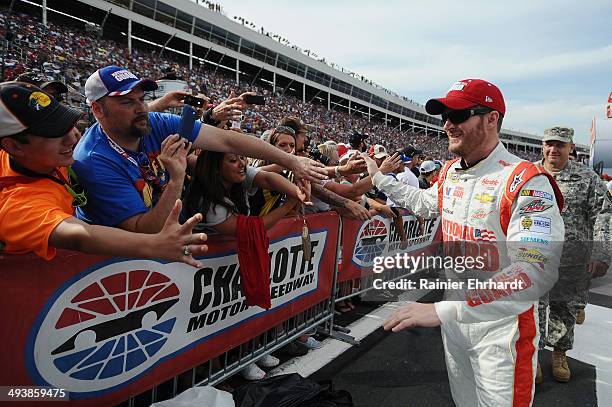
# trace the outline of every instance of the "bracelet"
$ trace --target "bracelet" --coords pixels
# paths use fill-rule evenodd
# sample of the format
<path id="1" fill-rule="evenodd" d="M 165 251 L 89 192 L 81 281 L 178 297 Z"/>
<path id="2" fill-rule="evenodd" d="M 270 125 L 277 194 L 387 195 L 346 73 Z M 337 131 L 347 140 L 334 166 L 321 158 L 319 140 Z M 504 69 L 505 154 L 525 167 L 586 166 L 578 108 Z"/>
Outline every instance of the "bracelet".
<path id="1" fill-rule="evenodd" d="M 339 166 L 335 166 L 334 171 L 336 177 L 341 177 L 342 175 L 339 170 Z"/>

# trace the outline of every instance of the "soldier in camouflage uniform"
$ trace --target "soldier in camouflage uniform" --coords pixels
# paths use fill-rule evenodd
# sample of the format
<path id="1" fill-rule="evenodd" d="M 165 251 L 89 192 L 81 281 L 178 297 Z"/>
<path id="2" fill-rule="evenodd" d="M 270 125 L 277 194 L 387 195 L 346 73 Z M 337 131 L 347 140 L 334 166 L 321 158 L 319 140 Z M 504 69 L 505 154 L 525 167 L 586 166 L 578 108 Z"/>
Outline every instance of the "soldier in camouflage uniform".
<path id="1" fill-rule="evenodd" d="M 553 347 L 553 377 L 558 381 L 567 382 L 570 378 L 571 373 L 567 364 L 565 353 L 573 347 L 574 329 L 580 302 L 586 304 L 586 296 L 591 276 L 604 275 L 610 263 L 610 251 L 604 247 L 610 240 L 609 224 L 612 211 L 612 206 L 607 196 L 606 187 L 594 171 L 582 164 L 569 160 L 569 154 L 575 146 L 573 142 L 573 128 L 553 127 L 544 131 L 543 144 L 544 159 L 536 163 L 553 175 L 564 197 L 564 206 L 561 214 L 565 224 L 565 242 L 559 270 L 559 280 L 549 293 L 540 300 L 539 312 L 540 318 L 540 351 L 546 345 Z M 546 336 L 546 314 L 547 306 L 550 310 L 548 321 L 548 336 Z M 536 383 L 541 382 L 541 370 L 539 364 Z M 546 198 L 542 198 L 542 205 L 546 208 Z"/>

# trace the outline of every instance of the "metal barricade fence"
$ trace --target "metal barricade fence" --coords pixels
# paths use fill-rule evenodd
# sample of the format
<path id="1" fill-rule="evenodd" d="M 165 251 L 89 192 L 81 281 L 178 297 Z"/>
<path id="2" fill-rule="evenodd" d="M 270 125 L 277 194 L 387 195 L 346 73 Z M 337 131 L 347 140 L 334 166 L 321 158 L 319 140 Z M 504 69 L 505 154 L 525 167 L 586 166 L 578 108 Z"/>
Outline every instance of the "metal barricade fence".
<path id="1" fill-rule="evenodd" d="M 425 267 L 416 270 L 412 270 L 405 268 L 390 268 L 379 274 L 364 273 L 360 278 L 342 282 L 337 284 L 336 290 L 337 292 L 335 300 L 335 304 L 357 297 L 362 296 L 374 290 L 377 290 L 373 283 L 375 279 L 380 279 L 386 282 L 397 281 L 404 278 L 414 278 L 430 271 L 439 271 L 439 269 L 432 269 Z M 441 253 L 442 245 L 437 242 L 431 244 L 437 246 L 434 255 Z M 421 255 L 419 252 L 417 255 Z"/>
<path id="2" fill-rule="evenodd" d="M 414 222 L 413 226 L 420 231 L 408 240 L 408 247 L 402 247 L 402 242 L 395 240 L 397 237 L 392 228 L 381 228 L 387 232 L 384 238 L 378 235 L 378 239 L 372 242 L 372 235 L 376 235 L 376 230 L 380 230 L 381 226 L 385 218 L 365 222 L 357 229 L 354 224 L 340 229 L 338 252 L 338 263 L 347 270 L 342 270 L 341 274 L 348 273 L 349 277 L 339 278 L 338 269 L 334 277 L 333 300 L 335 306 L 357 297 L 370 302 L 376 301 L 385 302 L 397 300 L 397 296 L 385 289 L 378 290 L 374 285 L 374 281 L 378 279 L 385 282 L 392 282 L 402 279 L 417 279 L 424 274 L 433 271 L 440 271 L 423 267 L 416 269 L 393 267 L 378 273 L 373 273 L 372 262 L 378 257 L 392 256 L 403 252 L 415 257 L 441 254 L 442 246 L 437 244 L 439 220 L 435 218 L 425 220 L 429 225 L 429 233 L 425 233 L 423 227 L 424 221 L 415 217 L 408 211 L 403 210 L 403 216 L 407 216 L 407 223 Z M 343 327 L 334 325 L 332 318 L 326 332 L 329 336 L 354 345 L 360 345 L 350 334 L 349 330 Z M 356 242 L 343 239 L 347 231 L 356 239 L 367 241 L 359 248 Z M 360 259 L 354 258 L 358 252 L 366 254 Z M 364 263 L 358 265 L 348 263 L 356 263 L 359 259 Z M 375 232 L 366 236 L 368 230 Z M 344 242 L 350 247 L 342 247 Z"/>
<path id="3" fill-rule="evenodd" d="M 178 375 L 151 389 L 132 397 L 119 405 L 123 407 L 143 407 L 155 402 L 169 399 L 193 386 L 214 385 L 224 381 L 250 364 L 294 341 L 300 336 L 312 331 L 320 325 L 328 323 L 333 317 L 333 302 L 329 298 L 298 314 L 285 321 L 281 325 L 271 329 L 241 345 Z"/>
<path id="4" fill-rule="evenodd" d="M 375 289 L 373 282 L 375 278 L 382 278 L 386 281 L 394 281 L 408 277 L 413 277 L 427 270 L 407 270 L 403 268 L 391 268 L 380 274 L 366 273 L 359 278 L 340 282 L 338 278 L 342 259 L 344 230 L 342 217 L 339 224 L 335 265 L 333 275 L 331 297 L 290 318 L 279 325 L 220 355 L 180 374 L 153 388 L 135 396 L 124 402 L 119 406 L 132 407 L 147 406 L 155 402 L 168 399 L 193 386 L 214 385 L 223 382 L 249 365 L 289 344 L 300 336 L 316 330 L 323 335 L 355 345 L 359 345 L 347 329 L 334 324 L 335 308 L 338 303 L 359 296 L 363 296 Z M 441 247 L 432 241 L 428 247 L 431 253 L 437 253 Z M 391 247 L 395 253 L 400 247 Z"/>

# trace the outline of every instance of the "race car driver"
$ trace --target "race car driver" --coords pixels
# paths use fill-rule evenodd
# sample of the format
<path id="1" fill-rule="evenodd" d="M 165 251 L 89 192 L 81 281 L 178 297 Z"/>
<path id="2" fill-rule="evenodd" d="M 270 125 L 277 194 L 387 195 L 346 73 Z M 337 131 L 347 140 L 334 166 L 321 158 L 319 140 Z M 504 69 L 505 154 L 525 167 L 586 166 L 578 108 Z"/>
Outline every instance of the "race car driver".
<path id="1" fill-rule="evenodd" d="M 491 83 L 477 79 L 465 79 L 453 84 L 445 97 L 428 101 L 426 107 L 428 114 L 441 114 L 449 142 L 449 151 L 461 157 L 446 163 L 436 184 L 425 190 L 408 186 L 380 173 L 374 161 L 365 157 L 373 184 L 399 204 L 423 216 L 434 210 L 441 214 L 445 248 L 454 246 L 450 242 L 460 242 L 464 256 L 487 253 L 487 262 L 482 271 L 487 272 L 489 281 L 522 281 L 519 289 L 466 290 L 456 294 L 455 301 L 448 301 L 450 292 L 446 292 L 447 300 L 431 304 L 411 303 L 397 310 L 384 322 L 384 328 L 395 332 L 405 328 L 441 326 L 451 392 L 456 406 L 530 406 L 533 399 L 537 356 L 538 330 L 537 301 L 540 295 L 548 291 L 557 279 L 557 270 L 564 233 L 564 226 L 559 209 L 563 199 L 552 177 L 534 165 L 509 153 L 499 139 L 502 119 L 505 114 L 505 102 L 499 89 Z M 531 208 L 536 201 L 544 201 L 535 214 Z M 454 270 L 447 270 L 447 275 L 452 275 Z"/>

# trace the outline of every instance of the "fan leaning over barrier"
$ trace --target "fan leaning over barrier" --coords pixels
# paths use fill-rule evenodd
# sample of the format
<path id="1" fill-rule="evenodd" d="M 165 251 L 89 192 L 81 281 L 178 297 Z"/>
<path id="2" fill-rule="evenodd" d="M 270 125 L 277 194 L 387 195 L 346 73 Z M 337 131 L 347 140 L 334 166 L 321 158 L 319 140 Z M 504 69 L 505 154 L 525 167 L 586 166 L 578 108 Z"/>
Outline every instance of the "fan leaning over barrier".
<path id="1" fill-rule="evenodd" d="M 207 250 L 204 233 L 192 234 L 192 229 L 201 219 L 201 214 L 196 214 L 182 225 L 178 223 L 178 216 L 181 209 L 180 201 L 175 203 L 160 232 L 156 234 L 143 234 L 127 232 L 119 229 L 90 225 L 74 217 L 74 207 L 85 204 L 87 200 L 70 167 L 73 162 L 72 153 L 81 135 L 74 126 L 82 112 L 63 105 L 34 85 L 17 82 L 0 83 L 0 200 L 0 252 L 20 254 L 33 252 L 49 261 L 56 255 L 56 248 L 62 248 L 115 256 L 161 258 L 183 262 L 195 266 L 201 265 L 191 256 L 202 254 Z"/>

